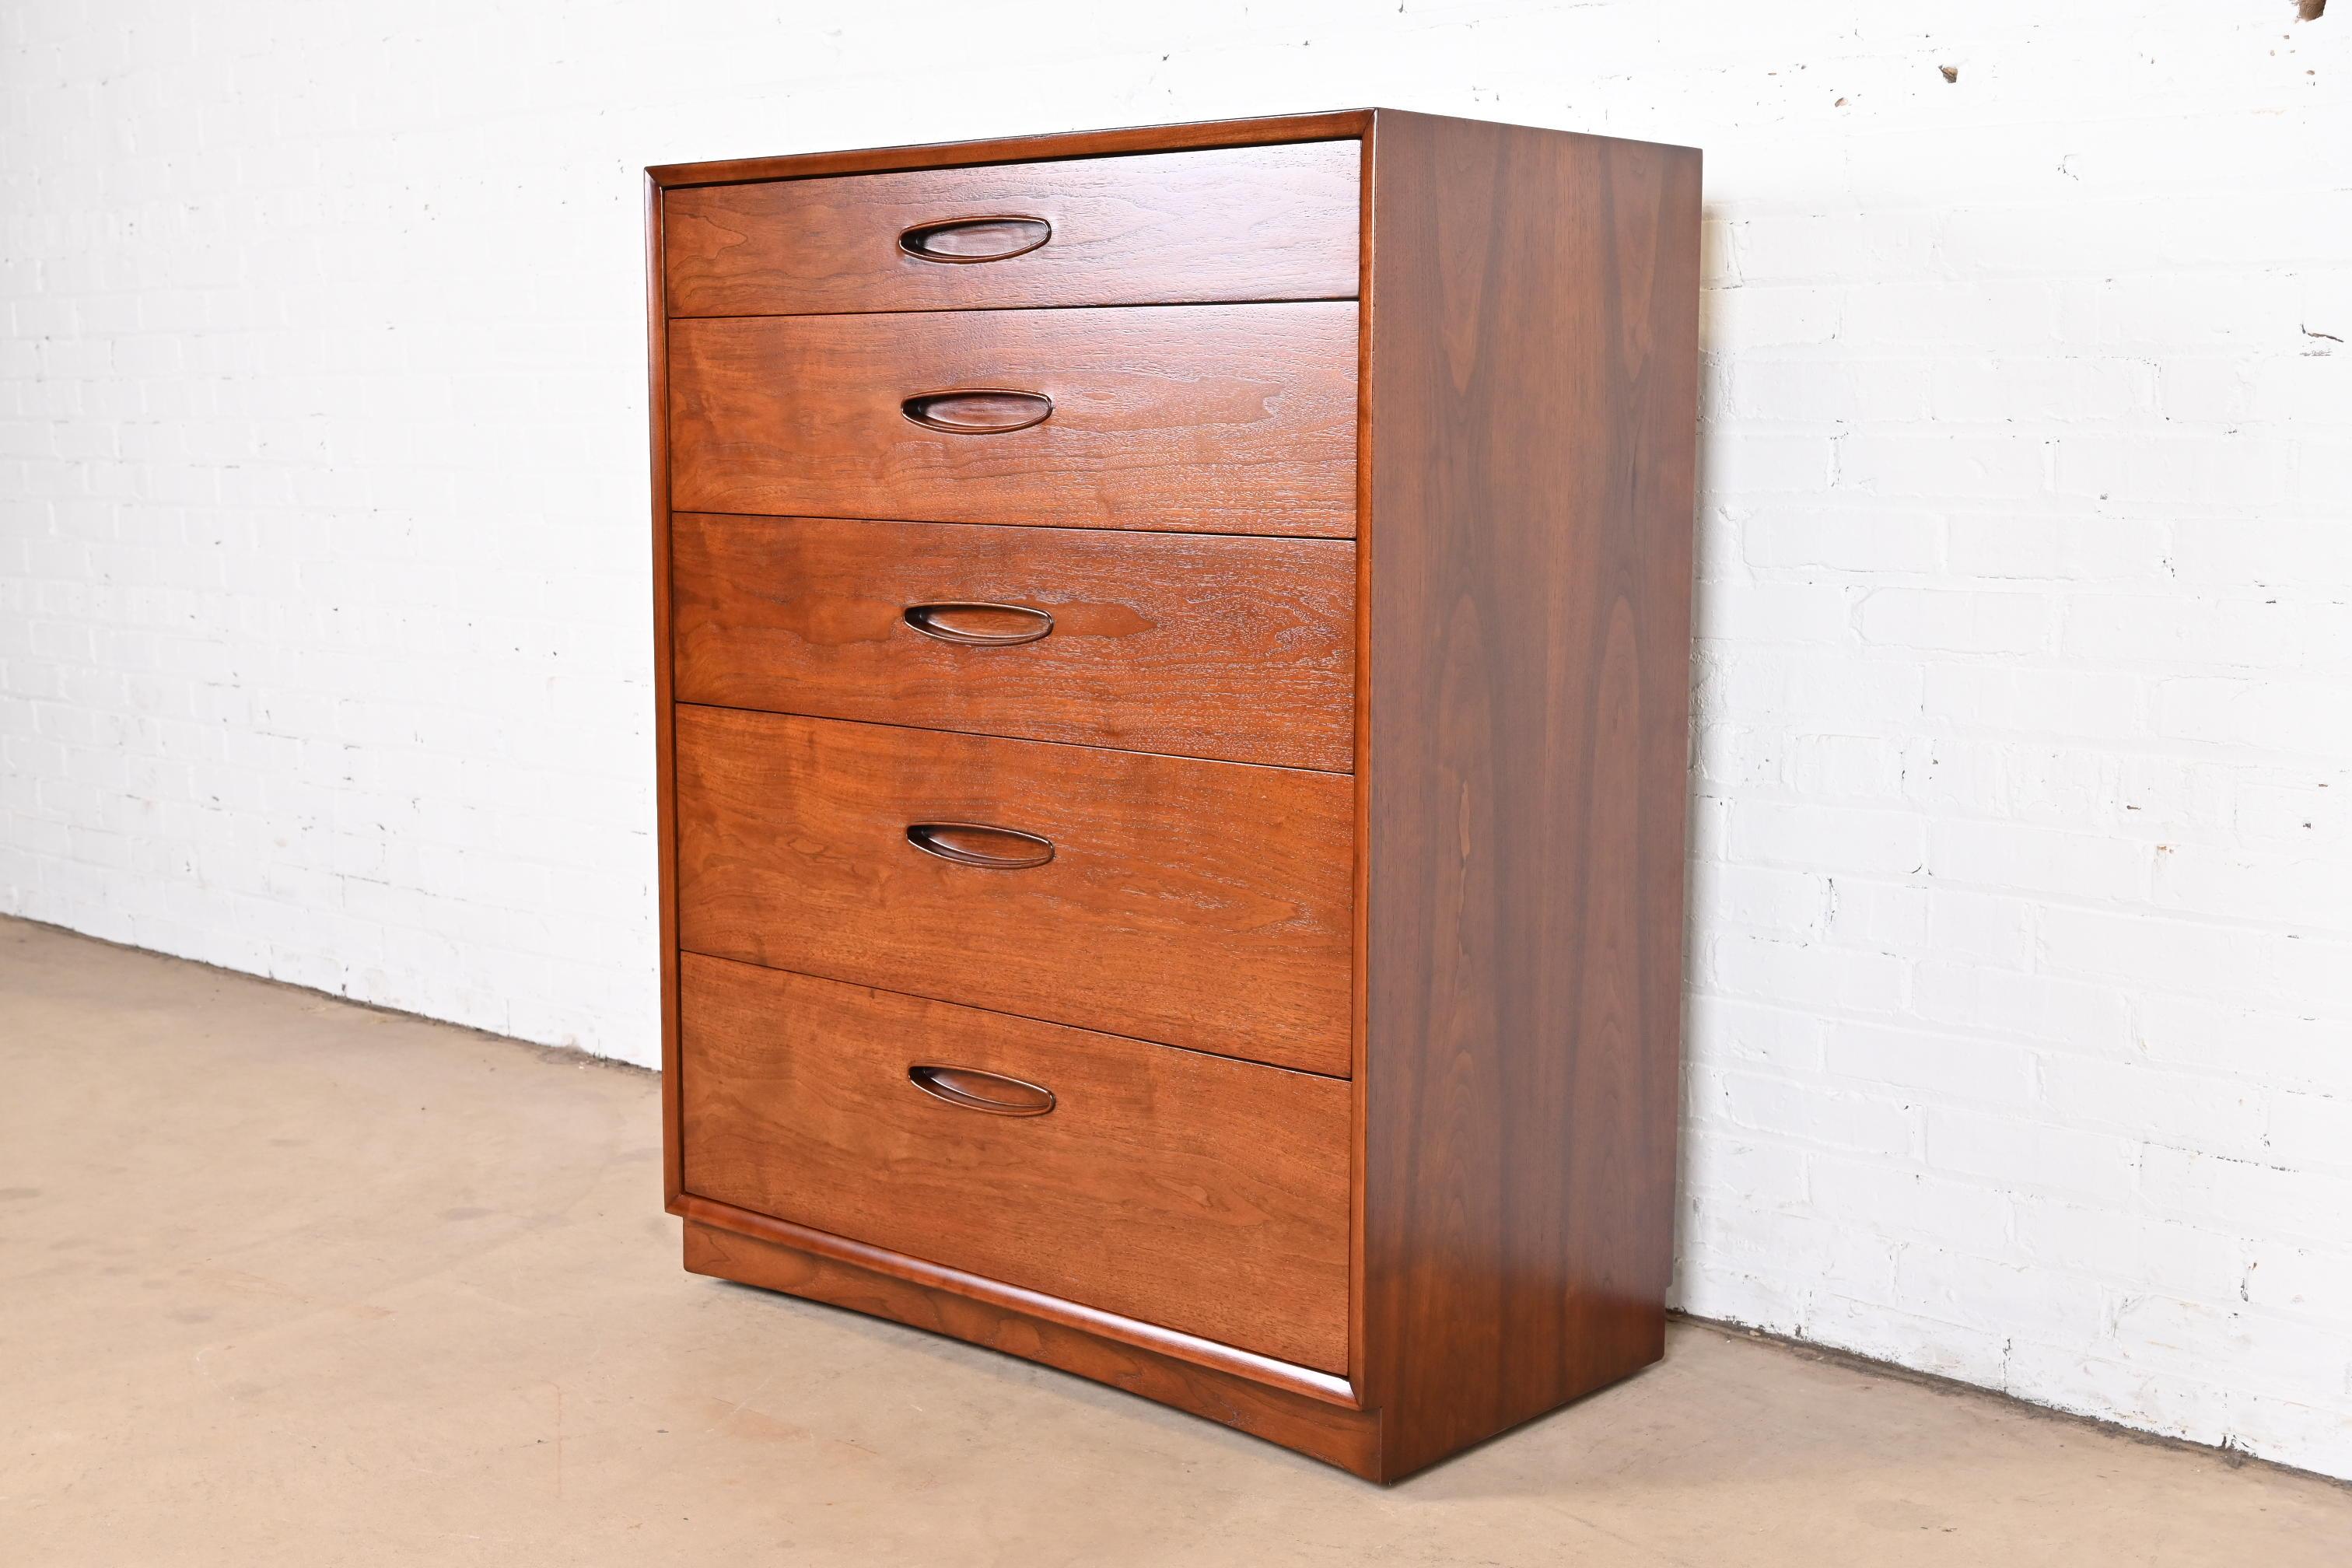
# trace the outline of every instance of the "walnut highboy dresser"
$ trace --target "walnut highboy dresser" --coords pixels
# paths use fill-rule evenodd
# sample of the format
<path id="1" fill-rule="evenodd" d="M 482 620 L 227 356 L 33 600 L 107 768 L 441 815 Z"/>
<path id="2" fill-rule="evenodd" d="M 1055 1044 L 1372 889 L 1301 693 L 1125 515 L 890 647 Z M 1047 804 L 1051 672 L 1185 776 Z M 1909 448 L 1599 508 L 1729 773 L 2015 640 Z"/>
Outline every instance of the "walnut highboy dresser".
<path id="1" fill-rule="evenodd" d="M 1381 110 L 654 168 L 647 176 L 667 1182 L 688 1268 L 891 1318 L 1119 1385 L 1387 1481 L 1635 1371 L 1661 1356 L 1675 1176 L 1701 161 L 1694 150 Z"/>

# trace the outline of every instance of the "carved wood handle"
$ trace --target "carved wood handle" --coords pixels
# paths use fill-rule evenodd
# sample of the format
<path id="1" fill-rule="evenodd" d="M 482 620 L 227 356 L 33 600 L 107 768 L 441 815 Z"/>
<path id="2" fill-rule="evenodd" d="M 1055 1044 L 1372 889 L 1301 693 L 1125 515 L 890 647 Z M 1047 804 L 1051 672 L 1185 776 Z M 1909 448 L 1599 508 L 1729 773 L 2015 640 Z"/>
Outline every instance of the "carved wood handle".
<path id="1" fill-rule="evenodd" d="M 1053 413 L 1054 404 L 1046 395 L 1030 391 L 984 388 L 936 391 L 908 397 L 901 402 L 902 413 L 908 420 L 932 429 L 957 434 L 1003 434 L 1025 429 L 1043 423 Z"/>
<path id="2" fill-rule="evenodd" d="M 908 605 L 904 612 L 905 622 L 916 632 L 940 641 L 968 647 L 1007 647 L 1041 640 L 1055 629 L 1052 614 L 1031 606 L 978 602 L 933 602 Z"/>
<path id="3" fill-rule="evenodd" d="M 995 216 L 943 220 L 910 226 L 898 237 L 898 248 L 908 256 L 929 263 L 971 264 L 1008 259 L 1040 248 L 1052 237 L 1051 225 L 1044 219 L 1030 216 Z"/>
<path id="4" fill-rule="evenodd" d="M 986 869 L 1012 870 L 1044 867 L 1055 858 L 1055 846 L 1048 840 L 1036 835 L 993 826 L 955 823 L 927 823 L 911 825 L 906 830 L 907 840 L 916 849 L 956 864 Z"/>
<path id="5" fill-rule="evenodd" d="M 916 1088 L 949 1104 L 994 1114 L 1013 1116 L 1039 1116 L 1054 1110 L 1056 1101 L 1053 1091 L 1037 1085 L 984 1070 L 931 1064 L 918 1064 L 908 1068 L 908 1079 Z"/>

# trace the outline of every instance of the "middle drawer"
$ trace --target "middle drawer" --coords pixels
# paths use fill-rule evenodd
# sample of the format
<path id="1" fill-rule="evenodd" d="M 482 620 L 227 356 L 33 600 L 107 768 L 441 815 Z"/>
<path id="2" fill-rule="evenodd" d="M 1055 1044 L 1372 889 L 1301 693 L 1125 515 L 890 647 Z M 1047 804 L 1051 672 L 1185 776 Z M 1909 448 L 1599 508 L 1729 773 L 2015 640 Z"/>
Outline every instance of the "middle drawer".
<path id="1" fill-rule="evenodd" d="M 1336 771 L 1353 767 L 1355 546 L 1349 542 L 677 513 L 671 524 L 673 691 L 678 700 Z"/>
<path id="2" fill-rule="evenodd" d="M 677 941 L 690 951 L 1339 1077 L 1351 1072 L 1352 779 L 1344 775 L 684 705 L 674 710 Z"/>

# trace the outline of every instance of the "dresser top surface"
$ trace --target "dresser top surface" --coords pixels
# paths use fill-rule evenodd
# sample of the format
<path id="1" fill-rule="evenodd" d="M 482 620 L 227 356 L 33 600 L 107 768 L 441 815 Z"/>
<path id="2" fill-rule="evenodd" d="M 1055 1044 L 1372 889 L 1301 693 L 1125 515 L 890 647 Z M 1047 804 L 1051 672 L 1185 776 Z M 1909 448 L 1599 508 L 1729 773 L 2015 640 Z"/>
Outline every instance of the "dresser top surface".
<path id="1" fill-rule="evenodd" d="M 1381 120 L 1411 113 L 1389 109 L 1359 109 L 1161 125 L 1005 137 L 970 141 L 651 165 L 645 170 L 648 181 L 658 188 L 805 178 L 838 174 L 1040 161 L 1362 137 Z M 1562 137 L 1583 133 L 1555 130 Z"/>
<path id="2" fill-rule="evenodd" d="M 661 187 L 810 177 L 834 174 L 1059 159 L 1358 137 L 1371 124 L 1374 110 L 1360 109 L 1183 124 L 1101 130 L 649 166 L 646 176 Z"/>

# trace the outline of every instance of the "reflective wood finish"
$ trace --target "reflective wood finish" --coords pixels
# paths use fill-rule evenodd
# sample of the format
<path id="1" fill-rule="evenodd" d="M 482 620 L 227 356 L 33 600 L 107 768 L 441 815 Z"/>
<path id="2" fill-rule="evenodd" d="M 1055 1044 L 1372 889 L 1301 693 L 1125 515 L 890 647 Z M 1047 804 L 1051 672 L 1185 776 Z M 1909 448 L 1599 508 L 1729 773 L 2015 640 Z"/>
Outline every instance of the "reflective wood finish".
<path id="1" fill-rule="evenodd" d="M 1673 1229 L 1695 451 L 1699 155 L 1691 150 L 1381 111 L 656 168 L 652 222 L 668 1184 L 690 1268 L 886 1316 L 1073 1371 L 1393 1481 L 1657 1358 Z M 1204 213 L 1196 190 L 1139 188 L 1199 149 L 1259 149 L 1217 168 L 1313 170 L 1313 197 Z M 1186 243 L 1222 224 L 1249 230 L 1224 256 Z M 1342 163 L 1359 173 L 1351 213 L 1323 189 Z M 1282 303 L 1219 303 L 1251 277 Z"/>
<path id="2" fill-rule="evenodd" d="M 761 1287 L 887 1319 L 1057 1368 L 1200 1415 L 1367 1477 L 1379 1474 L 1379 1417 L 1317 1386 L 1335 1381 L 1141 1324 L 1070 1310 L 1066 1303 L 928 1264 L 688 1197 L 684 1199 L 685 1267 L 691 1271 Z"/>
<path id="3" fill-rule="evenodd" d="M 677 320 L 669 325 L 671 505 L 681 510 L 1339 537 L 1354 533 L 1357 306 L 1349 302 Z M 1042 395 L 1053 403 L 1049 416 L 1002 433 L 942 430 L 908 417 L 908 399 L 960 388 Z"/>
<path id="4" fill-rule="evenodd" d="M 688 1190 L 731 1205 L 1313 1368 L 1346 1370 L 1349 1097 L 1345 1082 L 689 954 L 681 988 L 686 1182 Z M 976 1074 L 944 1096 L 909 1076 L 923 1068 Z"/>
<path id="5" fill-rule="evenodd" d="M 1681 149 L 1381 111 L 1375 129 L 1368 603 L 1365 1038 L 1363 1397 L 1382 1410 L 1382 1474 L 1401 1476 L 1637 1369 L 1663 1354 L 1663 1301 L 1671 1265 L 1679 1046 L 1696 388 L 1698 154 Z"/>
<path id="6" fill-rule="evenodd" d="M 1359 142 L 1348 140 L 701 186 L 675 193 L 668 202 L 667 292 L 673 316 L 891 311 L 1015 306 L 1145 304 L 1354 298 L 1358 281 Z"/>
<path id="7" fill-rule="evenodd" d="M 684 949 L 1310 1071 L 1345 1076 L 1349 1063 L 1351 788 L 1340 775 L 716 709 L 677 709 L 676 804 L 679 943 Z M 1013 870 L 959 863 L 908 844 L 909 826 L 959 823 L 1013 830 L 1051 843 L 1051 859 Z"/>
<path id="8" fill-rule="evenodd" d="M 684 514 L 673 520 L 671 569 L 675 695 L 688 701 L 1336 771 L 1353 766 L 1355 552 L 1350 542 Z M 960 642 L 958 635 L 1027 640 Z"/>

